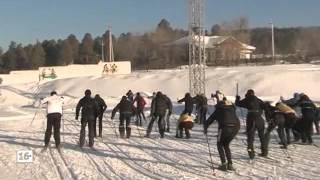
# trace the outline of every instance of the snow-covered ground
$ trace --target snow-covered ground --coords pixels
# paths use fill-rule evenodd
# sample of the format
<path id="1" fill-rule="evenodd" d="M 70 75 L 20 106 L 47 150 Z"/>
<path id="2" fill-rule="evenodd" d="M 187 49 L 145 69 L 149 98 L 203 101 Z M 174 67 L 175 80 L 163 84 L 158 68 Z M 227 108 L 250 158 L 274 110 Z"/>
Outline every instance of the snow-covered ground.
<path id="1" fill-rule="evenodd" d="M 215 177 L 210 169 L 208 147 L 200 125 L 196 125 L 192 131 L 192 139 L 175 139 L 175 122 L 184 106 L 176 103 L 177 98 L 181 98 L 188 89 L 188 72 L 185 68 L 181 70 L 163 70 L 134 72 L 130 75 L 122 75 L 106 77 L 82 77 L 56 80 L 38 83 L 10 84 L 0 86 L 1 90 L 0 103 L 0 179 L 140 179 L 300 179 L 320 179 L 320 151 L 316 146 L 290 145 L 287 152 L 279 148 L 278 140 L 275 131 L 272 135 L 269 155 L 271 159 L 257 158 L 253 163 L 249 163 L 245 142 L 244 126 L 231 145 L 236 172 L 224 172 L 216 171 Z M 305 92 L 313 99 L 319 101 L 320 97 L 318 92 L 320 72 L 320 65 L 278 65 L 274 66 L 211 68 L 207 69 L 207 96 L 219 89 L 232 100 L 236 92 L 236 83 L 239 83 L 240 96 L 243 96 L 247 89 L 251 88 L 255 90 L 257 95 L 266 100 L 277 101 L 281 95 L 288 99 L 295 92 Z M 166 134 L 165 139 L 160 139 L 155 122 L 151 138 L 143 138 L 147 124 L 146 121 L 142 129 L 132 125 L 132 139 L 118 139 L 118 120 L 110 121 L 110 110 L 129 89 L 135 92 L 141 91 L 146 95 L 151 95 L 153 91 L 161 91 L 170 96 L 174 103 L 174 114 L 171 119 L 171 132 Z M 99 93 L 107 102 L 108 110 L 105 114 L 104 121 L 103 137 L 95 142 L 96 152 L 87 148 L 83 151 L 77 145 L 79 137 L 80 122 L 75 120 L 74 106 L 87 88 L 91 89 L 94 94 Z M 46 96 L 51 90 L 55 90 L 60 94 L 64 96 L 67 101 L 63 117 L 63 153 L 59 154 L 54 147 L 53 136 L 50 150 L 44 153 L 40 153 L 43 144 L 45 121 L 45 109 L 38 110 L 38 98 Z M 217 128 L 215 123 L 209 130 L 209 140 L 214 164 L 219 166 L 220 160 L 215 146 L 216 142 Z M 33 163 L 16 163 L 16 150 L 32 150 L 34 155 Z M 314 135 L 315 144 L 320 144 L 320 135 Z M 239 109 L 238 114 L 243 121 L 245 113 Z M 259 143 L 256 139 L 256 151 L 259 152 Z"/>

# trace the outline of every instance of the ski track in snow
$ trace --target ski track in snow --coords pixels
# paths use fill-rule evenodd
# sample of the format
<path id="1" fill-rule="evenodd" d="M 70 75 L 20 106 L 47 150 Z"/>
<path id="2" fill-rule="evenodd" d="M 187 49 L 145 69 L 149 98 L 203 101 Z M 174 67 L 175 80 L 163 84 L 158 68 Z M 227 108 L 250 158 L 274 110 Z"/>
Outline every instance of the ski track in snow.
<path id="1" fill-rule="evenodd" d="M 158 123 L 155 123 L 150 138 L 144 138 L 147 124 L 145 121 L 142 128 L 132 125 L 132 137 L 128 139 L 121 139 L 114 135 L 120 121 L 116 119 L 112 122 L 109 115 L 104 115 L 103 130 L 103 138 L 95 139 L 95 150 L 85 147 L 81 150 L 78 146 L 78 141 L 80 129 L 80 121 L 74 120 L 74 112 L 65 111 L 63 118 L 65 127 L 61 135 L 64 135 L 63 149 L 61 155 L 54 146 L 53 137 L 51 139 L 51 146 L 46 152 L 40 153 L 43 143 L 43 127 L 39 126 L 38 129 L 16 130 L 0 129 L 0 145 L 7 149 L 4 156 L 0 156 L 0 169 L 4 172 L 16 171 L 16 179 L 280 179 L 320 179 L 318 162 L 320 158 L 319 148 L 312 146 L 305 146 L 296 144 L 290 145 L 287 151 L 292 160 L 279 147 L 275 131 L 271 135 L 271 141 L 269 154 L 271 159 L 266 159 L 258 157 L 250 164 L 247 154 L 245 143 L 246 138 L 242 127 L 236 138 L 231 145 L 236 172 L 223 172 L 215 170 L 216 176 L 212 175 L 209 155 L 205 137 L 202 133 L 202 125 L 196 125 L 191 133 L 191 139 L 175 139 L 175 128 L 176 114 L 172 116 L 170 133 L 166 133 L 165 138 L 161 139 L 156 127 Z M 15 150 L 29 149 L 34 151 L 34 162 L 30 164 L 21 164 L 15 163 Z M 208 136 L 214 165 L 218 166 L 220 162 L 216 148 L 216 123 L 210 127 Z M 35 121 L 39 124 L 44 120 L 42 116 L 37 116 Z M 257 153 L 260 153 L 258 137 L 255 143 Z M 319 143 L 319 136 L 314 136 L 315 142 Z"/>

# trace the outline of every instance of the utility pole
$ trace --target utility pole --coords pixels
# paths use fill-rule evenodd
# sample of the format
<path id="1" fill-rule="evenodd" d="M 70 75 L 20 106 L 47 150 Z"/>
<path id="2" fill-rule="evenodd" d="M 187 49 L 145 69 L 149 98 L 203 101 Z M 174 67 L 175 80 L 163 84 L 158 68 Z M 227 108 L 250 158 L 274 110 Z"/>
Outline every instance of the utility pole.
<path id="1" fill-rule="evenodd" d="M 104 39 L 102 37 L 101 43 L 102 49 L 100 50 L 102 51 L 101 54 L 102 52 L 101 57 L 102 62 L 105 62 L 104 49 Z"/>
<path id="2" fill-rule="evenodd" d="M 275 64 L 275 53 L 274 38 L 274 25 L 272 21 L 271 21 L 270 25 L 271 23 L 271 34 L 272 38 L 271 36 L 272 42 L 272 59 Z"/>
<path id="3" fill-rule="evenodd" d="M 114 62 L 114 58 L 113 47 L 112 39 L 111 26 L 108 26 L 109 34 L 109 62 Z"/>
<path id="4" fill-rule="evenodd" d="M 206 58 L 205 49 L 205 42 L 204 19 L 204 0 L 188 0 L 189 27 L 189 90 L 192 95 L 205 94 L 205 89 L 206 85 L 205 80 Z"/>

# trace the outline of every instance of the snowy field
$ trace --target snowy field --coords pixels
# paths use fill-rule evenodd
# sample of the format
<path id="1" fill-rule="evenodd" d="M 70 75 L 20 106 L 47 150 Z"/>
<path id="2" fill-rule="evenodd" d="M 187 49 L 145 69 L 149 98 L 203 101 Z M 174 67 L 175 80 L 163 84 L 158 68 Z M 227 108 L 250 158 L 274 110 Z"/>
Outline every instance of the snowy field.
<path id="1" fill-rule="evenodd" d="M 140 71 L 127 75 L 121 75 L 109 77 L 82 77 L 56 80 L 38 83 L 10 84 L 0 86 L 1 95 L 0 100 L 0 179 L 84 179 L 198 179 L 320 179 L 320 149 L 315 146 L 308 146 L 296 144 L 288 146 L 288 152 L 280 149 L 278 143 L 279 139 L 276 132 L 272 132 L 269 156 L 271 159 L 258 158 L 250 163 L 246 151 L 244 126 L 231 145 L 236 172 L 226 172 L 216 171 L 214 176 L 210 168 L 208 147 L 200 125 L 196 125 L 191 133 L 192 139 L 175 139 L 175 123 L 184 105 L 176 104 L 177 98 L 182 98 L 188 87 L 188 69 L 172 70 Z M 294 92 L 303 92 L 307 94 L 314 100 L 319 101 L 320 66 L 310 65 L 278 65 L 274 66 L 211 68 L 207 69 L 207 96 L 219 89 L 224 92 L 229 99 L 233 100 L 236 92 L 236 83 L 239 83 L 240 96 L 243 96 L 247 89 L 253 88 L 258 96 L 265 100 L 277 101 L 281 95 L 289 99 Z M 161 139 L 155 122 L 151 138 L 144 138 L 147 122 L 140 128 L 132 125 L 132 139 L 118 139 L 118 120 L 116 116 L 114 123 L 110 118 L 110 111 L 129 89 L 135 92 L 140 91 L 145 95 L 151 95 L 153 91 L 161 91 L 171 97 L 174 102 L 174 114 L 171 118 L 171 132 L 166 134 L 164 139 Z M 82 150 L 77 146 L 80 129 L 80 122 L 75 119 L 74 107 L 87 88 L 91 89 L 94 94 L 99 93 L 106 101 L 108 109 L 104 117 L 103 139 L 96 139 L 95 145 L 96 151 L 86 148 Z M 63 117 L 64 128 L 62 129 L 63 153 L 59 154 L 54 147 L 53 136 L 51 140 L 51 147 L 47 152 L 41 153 L 43 144 L 45 121 L 45 109 L 38 110 L 39 97 L 47 96 L 51 90 L 55 90 L 60 94 L 64 96 L 67 101 Z M 218 166 L 220 161 L 216 147 L 217 123 L 209 127 L 209 141 L 214 164 Z M 17 150 L 33 150 L 33 163 L 16 163 L 16 154 Z M 242 123 L 245 115 L 244 110 L 238 109 L 238 113 Z M 313 135 L 315 144 L 320 144 L 320 135 Z M 258 138 L 256 138 L 256 150 L 259 154 L 259 147 Z M 147 110 L 149 110 L 150 100 L 148 100 Z M 209 112 L 213 112 L 212 105 Z M 211 99 L 208 104 L 213 104 Z"/>

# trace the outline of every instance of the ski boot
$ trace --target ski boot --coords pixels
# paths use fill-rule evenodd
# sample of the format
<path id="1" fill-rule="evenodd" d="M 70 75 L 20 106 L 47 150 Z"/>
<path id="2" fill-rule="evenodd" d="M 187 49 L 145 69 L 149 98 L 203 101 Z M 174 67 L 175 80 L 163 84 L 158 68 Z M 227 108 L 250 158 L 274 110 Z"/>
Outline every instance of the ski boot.
<path id="1" fill-rule="evenodd" d="M 125 128 L 123 127 L 119 127 L 120 138 L 124 138 L 125 134 Z"/>
<path id="2" fill-rule="evenodd" d="M 235 171 L 234 167 L 233 167 L 232 163 L 228 163 L 227 168 L 227 169 L 231 171 Z"/>
<path id="3" fill-rule="evenodd" d="M 189 130 L 190 129 L 185 129 L 186 137 L 186 139 L 190 139 L 191 137 Z"/>
<path id="4" fill-rule="evenodd" d="M 247 152 L 248 150 L 248 154 L 250 159 L 254 159 L 255 155 L 255 153 L 253 149 L 248 149 Z"/>
<path id="5" fill-rule="evenodd" d="M 126 134 L 127 132 L 126 137 L 129 138 L 130 138 L 131 134 L 131 128 L 129 127 L 126 128 Z"/>
<path id="6" fill-rule="evenodd" d="M 48 147 L 48 145 L 45 145 L 41 151 L 41 153 L 47 151 Z"/>
<path id="7" fill-rule="evenodd" d="M 222 171 L 227 171 L 228 169 L 228 167 L 227 163 L 224 163 L 217 168 Z"/>

